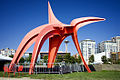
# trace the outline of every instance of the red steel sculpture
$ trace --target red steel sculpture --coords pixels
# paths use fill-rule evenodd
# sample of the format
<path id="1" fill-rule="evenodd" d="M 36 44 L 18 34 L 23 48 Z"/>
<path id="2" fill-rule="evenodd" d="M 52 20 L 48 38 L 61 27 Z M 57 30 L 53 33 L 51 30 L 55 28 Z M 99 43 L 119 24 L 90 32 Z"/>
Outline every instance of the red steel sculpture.
<path id="1" fill-rule="evenodd" d="M 83 57 L 80 49 L 79 44 L 77 37 L 77 33 L 78 29 L 85 25 L 96 22 L 105 20 L 104 18 L 94 17 L 86 17 L 74 19 L 70 24 L 71 25 L 64 24 L 57 19 L 54 15 L 50 5 L 48 1 L 48 8 L 49 24 L 46 24 L 38 27 L 32 30 L 28 33 L 27 34 L 23 39 L 20 44 L 14 56 L 9 68 L 11 71 L 12 67 L 12 64 L 16 64 L 18 63 L 20 59 L 29 47 L 35 42 L 34 48 L 32 56 L 31 61 L 29 72 L 29 74 L 32 74 L 33 72 L 34 66 L 35 68 L 35 63 L 40 52 L 42 46 L 45 41 L 45 40 L 49 38 L 49 47 L 48 64 L 48 68 L 51 68 L 53 64 L 50 63 L 54 63 L 57 53 L 58 50 L 63 40 L 68 36 L 72 36 L 73 41 L 82 60 L 88 72 L 92 72 L 91 71 L 85 61 Z"/>

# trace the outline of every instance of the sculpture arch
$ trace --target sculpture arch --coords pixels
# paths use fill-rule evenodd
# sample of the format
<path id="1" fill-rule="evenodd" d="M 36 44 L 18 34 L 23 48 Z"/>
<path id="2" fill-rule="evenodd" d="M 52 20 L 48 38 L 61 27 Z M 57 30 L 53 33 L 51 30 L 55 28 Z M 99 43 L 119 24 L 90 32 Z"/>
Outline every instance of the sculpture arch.
<path id="1" fill-rule="evenodd" d="M 35 63 L 39 54 L 41 48 L 46 39 L 50 38 L 49 39 L 49 49 L 48 62 L 48 68 L 51 68 L 52 66 L 52 64 L 49 64 L 50 63 L 54 63 L 56 56 L 58 50 L 63 40 L 68 36 L 72 36 L 73 41 L 80 56 L 88 72 L 92 72 L 91 71 L 85 61 L 81 52 L 78 41 L 77 36 L 77 32 L 79 28 L 85 25 L 96 22 L 105 20 L 104 18 L 94 17 L 88 17 L 78 18 L 73 20 L 70 25 L 64 24 L 57 19 L 54 15 L 50 5 L 48 1 L 48 7 L 49 19 L 49 23 L 38 27 L 32 30 L 28 33 L 27 34 L 23 39 L 20 44 L 14 56 L 12 61 L 11 62 L 9 69 L 11 70 L 12 66 L 12 64 L 16 64 L 18 63 L 20 59 L 30 46 L 35 42 L 35 43 L 32 56 L 31 61 L 30 69 L 29 70 L 29 74 L 33 73 L 33 68 L 34 70 Z"/>

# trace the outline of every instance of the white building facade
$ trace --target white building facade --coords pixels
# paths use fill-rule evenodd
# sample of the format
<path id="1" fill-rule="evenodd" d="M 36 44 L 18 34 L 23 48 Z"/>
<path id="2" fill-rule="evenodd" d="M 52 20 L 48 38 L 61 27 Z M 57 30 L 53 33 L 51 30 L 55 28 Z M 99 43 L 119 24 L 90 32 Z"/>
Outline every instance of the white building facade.
<path id="1" fill-rule="evenodd" d="M 108 58 L 110 58 L 110 52 L 117 52 L 117 43 L 114 42 L 110 40 L 106 40 L 108 41 L 104 41 L 98 44 L 98 52 L 100 53 L 105 52 L 105 56 Z"/>
<path id="2" fill-rule="evenodd" d="M 80 45 L 81 51 L 85 60 L 88 65 L 89 62 L 89 58 L 90 56 L 95 54 L 95 48 L 96 42 L 92 40 L 88 39 L 84 40 L 83 39 L 80 43 Z"/>
<path id="3" fill-rule="evenodd" d="M 7 48 L 5 49 L 1 49 L 0 52 L 1 55 L 6 56 L 14 55 L 16 51 L 15 49 L 11 49 Z"/>
<path id="4" fill-rule="evenodd" d="M 120 36 L 115 36 L 117 37 L 112 37 L 112 41 L 116 43 L 117 45 L 117 52 L 120 52 Z"/>

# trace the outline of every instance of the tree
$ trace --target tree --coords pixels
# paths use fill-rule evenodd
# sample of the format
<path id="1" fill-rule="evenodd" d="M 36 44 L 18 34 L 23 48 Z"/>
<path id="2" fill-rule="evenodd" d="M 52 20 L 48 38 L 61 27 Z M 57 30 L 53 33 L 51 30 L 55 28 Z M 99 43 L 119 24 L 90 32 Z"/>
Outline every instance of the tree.
<path id="1" fill-rule="evenodd" d="M 108 62 L 112 63 L 112 59 L 110 58 L 108 58 Z"/>
<path id="2" fill-rule="evenodd" d="M 80 56 L 79 55 L 77 59 L 76 57 L 76 62 L 79 63 L 83 62 L 82 61 Z"/>
<path id="3" fill-rule="evenodd" d="M 120 64 L 120 59 L 118 59 L 117 61 L 116 59 L 116 64 Z"/>
<path id="4" fill-rule="evenodd" d="M 30 56 L 26 58 L 26 61 L 28 62 L 32 61 L 31 60 L 32 55 L 28 55 Z"/>
<path id="5" fill-rule="evenodd" d="M 70 61 L 70 54 L 68 54 L 66 53 L 64 57 L 64 61 L 67 63 L 71 62 Z"/>
<path id="6" fill-rule="evenodd" d="M 56 62 L 62 62 L 63 61 L 63 57 L 60 55 L 58 55 L 57 58 Z"/>
<path id="7" fill-rule="evenodd" d="M 44 59 L 44 63 L 47 63 L 48 61 L 48 56 L 46 55 L 42 58 Z"/>
<path id="8" fill-rule="evenodd" d="M 71 55 L 69 63 L 70 62 L 71 63 L 75 63 L 76 61 L 76 59 L 72 56 Z"/>
<path id="9" fill-rule="evenodd" d="M 108 63 L 106 56 L 102 56 L 101 59 L 104 64 Z"/>
<path id="10" fill-rule="evenodd" d="M 9 57 L 13 58 L 15 56 L 11 55 Z"/>
<path id="11" fill-rule="evenodd" d="M 89 58 L 89 62 L 92 63 L 94 62 L 94 55 L 91 55 Z"/>
<path id="12" fill-rule="evenodd" d="M 25 60 L 22 56 L 19 62 L 20 63 L 24 63 Z"/>

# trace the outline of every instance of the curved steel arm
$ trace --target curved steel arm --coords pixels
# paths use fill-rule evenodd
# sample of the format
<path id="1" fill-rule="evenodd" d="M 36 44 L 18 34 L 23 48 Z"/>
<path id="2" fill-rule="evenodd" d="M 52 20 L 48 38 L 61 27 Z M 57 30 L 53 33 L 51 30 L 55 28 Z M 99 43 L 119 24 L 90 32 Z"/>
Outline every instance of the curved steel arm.
<path id="1" fill-rule="evenodd" d="M 82 17 L 84 18 L 79 18 L 72 20 L 71 25 L 72 26 L 74 26 L 74 29 L 75 27 L 78 32 L 78 29 L 82 27 L 91 23 L 102 21 L 106 20 L 104 18 L 94 17 Z"/>

